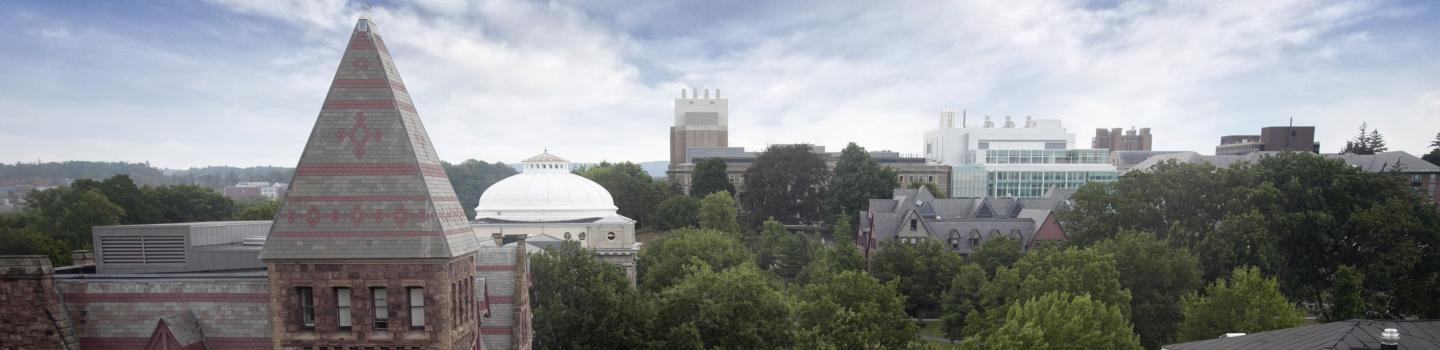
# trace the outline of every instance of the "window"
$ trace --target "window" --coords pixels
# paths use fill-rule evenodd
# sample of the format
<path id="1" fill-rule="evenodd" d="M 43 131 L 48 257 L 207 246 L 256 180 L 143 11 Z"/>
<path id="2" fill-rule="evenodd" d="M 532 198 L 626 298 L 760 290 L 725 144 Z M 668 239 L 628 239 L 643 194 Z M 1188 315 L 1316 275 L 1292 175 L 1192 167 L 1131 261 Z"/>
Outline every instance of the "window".
<path id="1" fill-rule="evenodd" d="M 563 236 L 564 240 L 570 240 L 572 236 L 570 232 L 564 232 Z"/>
<path id="2" fill-rule="evenodd" d="M 909 226 L 911 231 L 913 231 L 917 230 L 918 224 L 917 220 L 912 218 L 909 222 Z"/>
<path id="3" fill-rule="evenodd" d="M 616 235 L 615 232 L 608 232 L 607 237 L 608 240 L 612 240 L 616 239 Z"/>
<path id="4" fill-rule="evenodd" d="M 578 239 L 583 241 L 584 240 L 586 239 L 586 233 L 584 232 L 580 232 L 578 235 Z"/>
<path id="5" fill-rule="evenodd" d="M 424 301 L 423 294 L 423 288 L 417 287 L 408 287 L 410 313 L 409 314 L 411 329 L 423 330 L 425 325 Z"/>
<path id="6" fill-rule="evenodd" d="M 301 316 L 301 322 L 304 327 L 311 330 L 315 325 L 314 302 L 312 287 L 296 287 L 296 294 L 298 298 L 299 312 Z"/>
<path id="7" fill-rule="evenodd" d="M 337 325 L 342 330 L 349 330 L 352 326 L 352 319 L 351 292 L 350 288 L 334 288 L 337 313 Z"/>
<path id="8" fill-rule="evenodd" d="M 374 317 L 373 328 L 377 330 L 383 330 L 388 329 L 388 309 L 387 290 L 383 287 L 371 287 L 372 307 L 374 311 Z"/>

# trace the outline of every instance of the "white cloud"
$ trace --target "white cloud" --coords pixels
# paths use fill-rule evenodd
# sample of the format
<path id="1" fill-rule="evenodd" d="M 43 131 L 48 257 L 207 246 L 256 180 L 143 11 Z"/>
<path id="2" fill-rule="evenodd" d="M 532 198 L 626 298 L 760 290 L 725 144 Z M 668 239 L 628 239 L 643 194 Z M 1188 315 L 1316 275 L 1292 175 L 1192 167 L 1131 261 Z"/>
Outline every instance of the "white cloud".
<path id="1" fill-rule="evenodd" d="M 410 4 L 386 4 L 372 9 L 442 158 L 515 161 L 545 148 L 578 161 L 666 159 L 671 101 L 682 87 L 722 89 L 731 100 L 731 145 L 759 148 L 770 143 L 809 142 L 837 148 L 852 140 L 870 148 L 917 152 L 921 133 L 934 125 L 939 109 L 966 108 L 973 122 L 985 115 L 1063 119 L 1083 147 L 1094 127 L 1153 127 L 1158 148 L 1209 152 L 1221 134 L 1250 133 L 1296 116 L 1297 124 L 1317 125 L 1326 151 L 1334 151 L 1363 119 L 1386 133 L 1393 148 L 1419 153 L 1435 131 L 1440 92 L 1439 65 L 1412 58 L 1435 55 L 1423 27 L 1386 25 L 1423 15 L 1428 10 L 1367 1 L 1209 1 L 1121 2 L 1105 8 L 1077 2 L 852 2 L 819 7 L 787 2 L 635 3 L 624 1 L 468 1 L 426 0 Z M 148 97 L 130 106 L 120 97 L 54 107 L 52 102 L 0 97 L 0 108 L 32 119 L 0 118 L 6 124 L 52 130 L 77 115 L 104 114 L 126 122 L 104 124 L 113 131 L 33 135 L 0 130 L 0 161 L 47 159 L 151 160 L 162 166 L 294 163 L 360 5 L 343 1 L 214 1 L 232 15 L 283 24 L 248 28 L 285 45 L 267 46 L 247 40 L 231 51 L 171 46 L 165 39 L 71 27 L 69 39 L 111 44 L 96 51 L 134 57 L 134 73 L 118 70 L 133 86 L 178 87 L 183 100 L 166 103 L 158 87 L 128 92 Z M 47 78 L 62 72 L 29 71 L 27 78 L 55 82 L 57 90 L 84 80 Z M 132 125 L 165 124 L 186 132 Z"/>

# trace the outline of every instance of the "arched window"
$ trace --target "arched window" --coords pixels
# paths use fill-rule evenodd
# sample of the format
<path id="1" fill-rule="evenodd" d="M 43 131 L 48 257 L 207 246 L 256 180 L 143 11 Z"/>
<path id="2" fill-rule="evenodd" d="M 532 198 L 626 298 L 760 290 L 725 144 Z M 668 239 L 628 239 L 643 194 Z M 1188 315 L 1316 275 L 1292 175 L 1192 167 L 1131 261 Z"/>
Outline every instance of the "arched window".
<path id="1" fill-rule="evenodd" d="M 570 240 L 571 238 L 571 233 L 569 232 L 564 232 L 563 237 L 566 240 Z"/>
<path id="2" fill-rule="evenodd" d="M 616 239 L 616 237 L 617 237 L 615 232 L 608 232 L 607 235 L 607 239 L 612 241 Z"/>

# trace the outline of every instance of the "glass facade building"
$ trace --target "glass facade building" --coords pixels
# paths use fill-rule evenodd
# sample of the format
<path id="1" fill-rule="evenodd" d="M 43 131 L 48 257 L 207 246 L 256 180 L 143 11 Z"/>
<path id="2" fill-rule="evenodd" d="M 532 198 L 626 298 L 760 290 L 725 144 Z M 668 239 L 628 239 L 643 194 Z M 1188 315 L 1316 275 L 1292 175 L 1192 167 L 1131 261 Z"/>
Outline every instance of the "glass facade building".
<path id="1" fill-rule="evenodd" d="M 993 171 L 988 174 L 987 194 L 990 196 L 1027 198 L 1044 197 L 1047 191 L 1053 187 L 1064 189 L 1076 189 L 1088 182 L 1112 182 L 1118 180 L 1118 172 L 1114 171 Z"/>

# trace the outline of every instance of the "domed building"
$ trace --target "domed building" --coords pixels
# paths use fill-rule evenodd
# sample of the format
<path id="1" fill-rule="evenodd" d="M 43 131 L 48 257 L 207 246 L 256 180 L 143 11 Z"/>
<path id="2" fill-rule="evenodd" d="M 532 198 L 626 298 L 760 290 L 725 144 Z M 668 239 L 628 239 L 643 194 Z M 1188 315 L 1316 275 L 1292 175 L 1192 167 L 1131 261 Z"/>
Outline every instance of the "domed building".
<path id="1" fill-rule="evenodd" d="M 616 264 L 624 268 L 631 281 L 635 281 L 635 258 L 640 246 L 634 239 L 635 221 L 618 214 L 613 198 L 605 188 L 587 178 L 571 173 L 572 167 L 569 161 L 546 152 L 522 161 L 521 173 L 504 179 L 490 186 L 480 197 L 472 226 L 477 234 L 483 237 L 496 233 L 510 235 L 524 233 L 528 244 L 543 246 L 568 241 L 578 241 L 581 246 L 593 250 L 598 260 Z"/>

